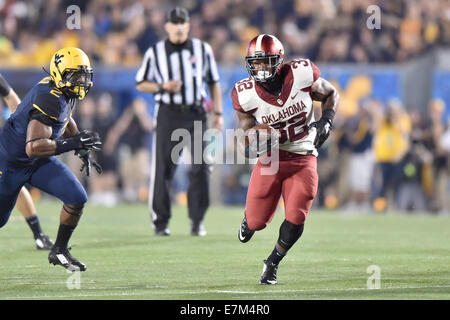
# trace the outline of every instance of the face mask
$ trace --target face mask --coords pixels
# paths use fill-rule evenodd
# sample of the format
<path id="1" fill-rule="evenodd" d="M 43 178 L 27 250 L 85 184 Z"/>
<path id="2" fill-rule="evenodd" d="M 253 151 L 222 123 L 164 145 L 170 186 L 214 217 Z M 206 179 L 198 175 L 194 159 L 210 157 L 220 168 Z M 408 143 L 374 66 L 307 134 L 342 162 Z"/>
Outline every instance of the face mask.
<path id="1" fill-rule="evenodd" d="M 75 71 L 71 71 L 64 75 L 63 79 L 69 87 L 68 91 L 70 96 L 74 96 L 80 100 L 84 99 L 84 98 L 92 85 L 92 73 L 88 73 L 83 70 L 77 70 Z"/>

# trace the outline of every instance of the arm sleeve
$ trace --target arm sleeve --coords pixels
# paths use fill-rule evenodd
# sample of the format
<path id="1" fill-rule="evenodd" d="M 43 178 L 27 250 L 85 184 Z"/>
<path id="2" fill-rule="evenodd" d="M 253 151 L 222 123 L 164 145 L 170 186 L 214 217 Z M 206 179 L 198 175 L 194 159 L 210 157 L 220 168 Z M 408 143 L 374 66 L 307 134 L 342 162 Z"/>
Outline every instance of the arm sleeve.
<path id="1" fill-rule="evenodd" d="M 50 93 L 46 93 L 48 94 L 43 94 L 37 97 L 34 101 L 32 111 L 36 110 L 41 113 L 40 119 L 48 118 L 48 121 L 55 123 L 59 122 L 59 116 L 61 112 L 61 104 L 58 98 Z M 35 112 L 30 111 L 30 115 Z"/>
<path id="2" fill-rule="evenodd" d="M 218 82 L 220 79 L 217 66 L 212 48 L 211 47 L 208 43 L 204 42 L 203 45 L 204 45 L 205 55 L 205 80 L 207 83 L 211 83 Z"/>
<path id="3" fill-rule="evenodd" d="M 136 74 L 136 75 L 135 79 L 137 84 L 138 84 L 144 81 L 153 81 L 154 79 L 154 60 L 155 62 L 153 46 L 152 48 L 151 46 L 146 52 L 143 59 L 142 63 Z"/>
<path id="4" fill-rule="evenodd" d="M 11 88 L 7 82 L 1 74 L 0 75 L 0 96 L 5 97 L 10 93 Z"/>

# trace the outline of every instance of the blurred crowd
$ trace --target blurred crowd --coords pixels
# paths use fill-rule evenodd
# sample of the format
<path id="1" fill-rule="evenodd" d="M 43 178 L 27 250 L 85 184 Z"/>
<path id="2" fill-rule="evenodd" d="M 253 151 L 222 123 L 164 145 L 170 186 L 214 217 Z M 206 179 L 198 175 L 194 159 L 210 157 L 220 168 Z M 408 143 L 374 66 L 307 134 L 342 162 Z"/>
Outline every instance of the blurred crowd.
<path id="1" fill-rule="evenodd" d="M 0 0 L 0 65 L 17 66 L 41 66 L 47 64 L 53 52 L 64 46 L 77 46 L 83 48 L 96 64 L 130 66 L 138 66 L 147 47 L 165 35 L 164 26 L 166 10 L 176 4 L 184 6 L 191 12 L 191 35 L 209 41 L 220 64 L 227 65 L 241 64 L 249 40 L 259 33 L 276 34 L 285 45 L 286 52 L 293 56 L 305 56 L 317 62 L 391 62 L 402 61 L 418 55 L 429 48 L 438 45 L 448 45 L 450 41 L 450 2 L 446 0 L 396 0 L 392 1 L 374 0 L 281 0 L 275 1 L 255 0 L 251 1 L 237 0 L 164 1 L 152 0 L 35 0 L 31 1 L 17 0 Z M 368 10 L 370 5 L 377 5 L 380 9 L 380 29 L 371 30 L 366 26 L 378 22 L 370 18 L 375 11 Z M 77 21 L 72 15 L 77 13 L 70 8 L 71 4 L 80 7 L 80 29 L 69 30 L 68 26 Z"/>
<path id="2" fill-rule="evenodd" d="M 191 35 L 210 42 L 220 66 L 226 67 L 242 66 L 248 41 L 260 32 L 278 35 L 289 56 L 305 56 L 316 62 L 387 63 L 401 62 L 414 57 L 435 46 L 444 46 L 450 44 L 450 0 L 396 0 L 392 1 L 360 0 L 280 0 L 276 1 L 254 0 L 205 0 L 201 1 L 115 0 L 76 1 L 72 0 L 0 0 L 0 67 L 36 67 L 47 66 L 52 54 L 63 46 L 79 46 L 90 56 L 94 65 L 115 66 L 137 68 L 147 48 L 165 35 L 164 29 L 165 11 L 177 4 L 189 9 L 191 16 Z M 449 182 L 450 126 L 444 120 L 445 103 L 435 99 L 423 108 L 424 112 L 405 110 L 401 101 L 393 100 L 386 103 L 370 97 L 360 99 L 357 112 L 349 116 L 337 112 L 334 132 L 321 150 L 318 165 L 320 179 L 318 196 L 314 206 L 360 211 L 407 210 L 450 211 Z M 147 102 L 141 98 L 134 98 L 123 107 L 112 93 L 99 92 L 87 96 L 78 106 L 74 115 L 80 129 L 96 129 L 105 145 L 103 151 L 95 155 L 105 170 L 101 176 L 93 172 L 90 178 L 79 172 L 80 160 L 73 154 L 63 156 L 90 192 L 90 204 L 115 205 L 120 201 L 145 202 L 148 194 L 152 121 Z M 244 205 L 252 165 L 223 165 L 213 172 L 217 188 L 213 194 L 217 201 L 229 205 Z M 187 184 L 183 173 L 189 169 L 182 165 L 174 178 L 174 200 L 184 204 L 186 199 L 183 193 Z M 381 29 L 370 30 L 365 23 L 373 11 L 367 12 L 367 7 L 376 4 L 381 10 Z M 81 10 L 80 30 L 69 30 L 65 24 L 74 11 L 65 11 L 72 5 L 78 5 Z"/>
<path id="3" fill-rule="evenodd" d="M 431 100 L 426 108 L 427 112 L 423 115 L 417 111 L 406 111 L 399 100 L 392 100 L 386 103 L 376 99 L 367 97 L 360 100 L 357 113 L 348 118 L 342 111 L 336 114 L 333 133 L 319 151 L 318 171 L 319 175 L 319 191 L 313 206 L 331 209 L 341 208 L 349 212 L 380 212 L 388 210 L 431 212 L 450 212 L 449 190 L 450 166 L 450 123 L 443 122 L 444 103 L 440 100 Z M 228 204 L 241 204 L 245 202 L 245 195 L 250 178 L 251 166 L 235 165 L 224 168 L 224 201 Z M 316 112 L 320 112 L 317 106 Z"/>
<path id="4" fill-rule="evenodd" d="M 415 111 L 406 111 L 400 100 L 392 100 L 386 103 L 374 98 L 366 97 L 360 100 L 357 113 L 349 117 L 339 111 L 336 116 L 333 133 L 319 151 L 318 169 L 319 173 L 319 190 L 314 206 L 332 209 L 340 208 L 350 212 L 364 212 L 394 210 L 411 211 L 450 212 L 449 184 L 450 178 L 450 123 L 443 122 L 444 104 L 442 100 L 431 100 L 426 108 L 426 115 Z M 103 151 L 94 153 L 95 159 L 102 165 L 104 172 L 99 176 L 93 169 L 90 177 L 80 171 L 81 161 L 72 152 L 61 156 L 88 190 L 91 204 L 113 206 L 121 202 L 147 202 L 150 177 L 152 118 L 148 111 L 147 102 L 141 98 L 133 99 L 119 115 L 111 94 L 102 93 L 97 96 L 91 95 L 80 102 L 75 110 L 74 117 L 80 129 L 96 130 L 104 143 Z M 213 183 L 213 196 L 217 202 L 227 205 L 244 205 L 253 164 L 220 164 L 213 167 L 214 180 L 219 183 Z M 187 175 L 189 165 L 181 164 L 175 176 L 173 186 L 173 201 L 186 205 Z M 225 147 L 237 149 L 235 144 Z M 320 108 L 316 105 L 315 111 L 319 113 Z"/>
<path id="5" fill-rule="evenodd" d="M 141 98 L 133 99 L 119 115 L 111 94 L 103 93 L 98 96 L 89 96 L 79 103 L 73 115 L 80 130 L 94 130 L 98 132 L 103 142 L 103 149 L 93 154 L 94 159 L 103 167 L 103 172 L 100 176 L 92 170 L 91 176 L 87 177 L 85 172 L 80 172 L 81 161 L 77 157 L 70 153 L 62 156 L 71 169 L 83 183 L 90 196 L 90 204 L 97 205 L 113 206 L 121 202 L 146 202 L 148 195 L 148 189 L 150 173 L 150 147 L 149 140 L 153 127 L 152 116 L 148 113 L 147 102 Z"/>
<path id="6" fill-rule="evenodd" d="M 437 212 L 450 210 L 448 198 L 449 190 L 450 129 L 449 124 L 443 122 L 444 103 L 440 100 L 431 100 L 426 108 L 427 112 L 422 114 L 417 111 L 406 111 L 399 100 L 392 100 L 385 104 L 375 99 L 362 99 L 358 111 L 354 116 L 347 118 L 341 117 L 336 119 L 336 127 L 334 135 L 322 152 L 322 160 L 319 164 L 319 175 L 321 172 L 320 204 L 330 208 L 339 206 L 349 210 L 366 211 L 372 210 L 381 211 L 391 209 L 405 211 L 428 211 Z"/>

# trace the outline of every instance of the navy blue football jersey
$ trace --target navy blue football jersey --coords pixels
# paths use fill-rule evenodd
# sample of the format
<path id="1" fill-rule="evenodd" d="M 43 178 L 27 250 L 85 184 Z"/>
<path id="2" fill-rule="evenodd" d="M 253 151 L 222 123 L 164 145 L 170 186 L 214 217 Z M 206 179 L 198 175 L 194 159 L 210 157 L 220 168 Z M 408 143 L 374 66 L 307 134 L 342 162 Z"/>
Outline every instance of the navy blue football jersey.
<path id="1" fill-rule="evenodd" d="M 61 91 L 53 86 L 50 77 L 46 77 L 33 87 L 18 106 L 16 111 L 9 117 L 0 133 L 0 156 L 12 163 L 27 164 L 32 164 L 36 158 L 29 158 L 25 151 L 26 143 L 26 138 L 28 125 L 31 119 L 36 119 L 52 127 L 52 134 L 51 139 L 56 139 L 63 134 L 70 119 L 75 100 L 66 97 Z"/>

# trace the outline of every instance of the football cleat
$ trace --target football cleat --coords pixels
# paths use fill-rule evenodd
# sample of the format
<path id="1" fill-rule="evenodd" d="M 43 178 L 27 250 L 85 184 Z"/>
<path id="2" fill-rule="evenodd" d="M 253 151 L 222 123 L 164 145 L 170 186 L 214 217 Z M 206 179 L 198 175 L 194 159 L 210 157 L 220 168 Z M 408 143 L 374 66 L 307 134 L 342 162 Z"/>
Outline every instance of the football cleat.
<path id="1" fill-rule="evenodd" d="M 170 230 L 168 228 L 165 228 L 161 229 L 156 229 L 155 231 L 155 235 L 158 236 L 170 236 Z"/>
<path id="2" fill-rule="evenodd" d="M 260 280 L 260 284 L 268 284 L 272 285 L 277 284 L 277 275 L 278 265 L 268 261 L 269 260 L 264 260 L 264 264 L 262 274 Z"/>
<path id="3" fill-rule="evenodd" d="M 60 265 L 68 270 L 73 272 L 80 271 L 85 271 L 87 268 L 85 264 L 79 261 L 71 255 L 68 248 L 62 249 L 54 246 L 51 250 L 48 256 L 49 263 L 51 263 L 54 265 Z"/>
<path id="4" fill-rule="evenodd" d="M 241 223 L 238 234 L 238 237 L 241 242 L 244 243 L 248 242 L 252 237 L 255 232 L 254 230 L 249 229 L 246 218 L 245 216 L 243 220 Z"/>
<path id="5" fill-rule="evenodd" d="M 198 236 L 203 237 L 207 235 L 206 229 L 204 227 L 202 223 L 196 224 L 195 224 L 191 222 L 191 235 L 194 236 Z"/>
<path id="6" fill-rule="evenodd" d="M 36 247 L 39 250 L 51 250 L 54 244 L 52 240 L 46 235 L 42 233 L 35 239 Z"/>

